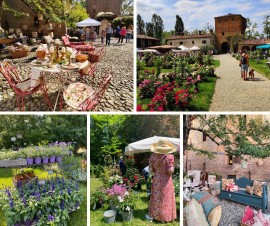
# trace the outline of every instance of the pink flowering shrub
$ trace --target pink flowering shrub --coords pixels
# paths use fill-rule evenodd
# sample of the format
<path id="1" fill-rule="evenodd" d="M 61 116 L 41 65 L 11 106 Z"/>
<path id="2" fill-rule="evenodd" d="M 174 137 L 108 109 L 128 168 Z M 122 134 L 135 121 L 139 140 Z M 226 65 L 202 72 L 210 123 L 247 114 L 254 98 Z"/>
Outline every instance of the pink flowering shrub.
<path id="1" fill-rule="evenodd" d="M 123 197 L 127 194 L 127 190 L 125 184 L 119 184 L 121 185 L 115 184 L 112 187 L 112 188 L 107 189 L 106 192 L 112 202 L 116 203 L 120 202 L 118 201 L 125 198 Z"/>

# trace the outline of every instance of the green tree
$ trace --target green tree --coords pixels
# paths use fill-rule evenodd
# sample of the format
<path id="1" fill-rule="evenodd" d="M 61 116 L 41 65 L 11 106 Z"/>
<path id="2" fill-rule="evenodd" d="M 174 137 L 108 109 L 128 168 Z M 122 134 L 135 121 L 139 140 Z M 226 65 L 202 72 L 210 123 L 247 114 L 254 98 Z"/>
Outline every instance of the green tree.
<path id="1" fill-rule="evenodd" d="M 258 24 L 256 23 L 252 23 L 252 22 L 250 18 L 247 18 L 247 22 L 246 24 L 247 26 L 245 31 L 245 35 L 247 39 L 251 39 L 256 38 L 255 34 L 256 32 L 256 28 L 257 30 Z"/>
<path id="2" fill-rule="evenodd" d="M 141 16 L 138 14 L 137 17 L 137 33 L 140 34 L 145 35 L 145 23 Z"/>
<path id="3" fill-rule="evenodd" d="M 185 28 L 184 30 L 184 24 L 181 17 L 178 15 L 176 15 L 175 31 L 175 34 L 178 35 L 183 35 L 184 33 Z"/>
<path id="4" fill-rule="evenodd" d="M 170 37 L 175 35 L 175 31 L 173 30 L 169 31 L 163 31 L 162 37 L 163 43 L 164 44 L 166 44 L 168 40 Z"/>
<path id="5" fill-rule="evenodd" d="M 72 9 L 69 14 L 66 15 L 67 26 L 70 27 L 76 27 L 76 23 L 79 21 L 81 21 L 89 17 L 89 16 L 87 12 L 85 7 L 79 2 L 76 2 L 72 7 Z"/>
<path id="6" fill-rule="evenodd" d="M 155 14 L 153 14 L 151 21 L 152 25 L 153 23 L 154 33 L 154 37 L 159 39 L 160 41 L 161 43 L 162 41 L 162 35 L 164 28 L 163 20 L 162 19 L 159 15 Z"/>
<path id="7" fill-rule="evenodd" d="M 147 22 L 145 27 L 146 33 L 146 35 L 151 36 L 149 37 L 154 37 L 154 28 L 153 23 L 149 22 Z"/>
<path id="8" fill-rule="evenodd" d="M 223 146 L 227 154 L 234 156 L 241 156 L 246 155 L 257 158 L 265 158 L 270 156 L 270 145 L 269 141 L 270 133 L 270 123 L 260 117 L 248 117 L 248 119 L 246 115 L 232 115 L 228 116 L 224 115 L 208 116 L 201 115 L 193 116 L 190 115 L 185 117 L 184 147 L 185 150 L 190 150 L 194 151 L 199 154 L 204 154 L 210 157 L 214 157 L 213 153 L 206 149 L 199 149 L 191 144 L 188 146 L 188 142 L 190 131 L 198 131 L 202 133 L 207 137 L 213 142 L 219 146 Z M 197 118 L 199 119 L 199 125 L 193 125 L 193 120 Z"/>
<path id="9" fill-rule="evenodd" d="M 121 10 L 121 14 L 133 14 L 134 6 L 134 1 L 132 0 L 122 0 Z"/>
<path id="10" fill-rule="evenodd" d="M 263 31 L 265 35 L 266 33 L 266 37 L 267 39 L 270 38 L 270 15 L 266 15 L 263 23 Z"/>

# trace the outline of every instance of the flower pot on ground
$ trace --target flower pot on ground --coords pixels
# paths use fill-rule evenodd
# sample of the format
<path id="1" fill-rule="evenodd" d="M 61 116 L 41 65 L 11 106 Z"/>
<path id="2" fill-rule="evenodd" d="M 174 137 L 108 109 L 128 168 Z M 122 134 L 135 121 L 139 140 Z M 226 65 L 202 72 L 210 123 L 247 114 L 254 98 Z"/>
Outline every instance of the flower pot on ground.
<path id="1" fill-rule="evenodd" d="M 43 165 L 44 164 L 48 164 L 49 162 L 49 157 L 43 157 L 42 160 Z"/>
<path id="2" fill-rule="evenodd" d="M 127 222 L 125 221 L 131 221 L 133 218 L 133 210 L 129 210 L 131 211 L 121 211 L 121 213 L 123 221 Z"/>
<path id="3" fill-rule="evenodd" d="M 35 160 L 35 164 L 41 164 L 41 158 L 40 157 L 36 157 Z"/>
<path id="4" fill-rule="evenodd" d="M 56 159 L 56 157 L 55 156 L 51 156 L 50 159 L 50 163 L 54 163 Z"/>
<path id="5" fill-rule="evenodd" d="M 56 162 L 61 162 L 62 160 L 62 156 L 56 156 Z"/>
<path id="6" fill-rule="evenodd" d="M 26 158 L 27 164 L 28 165 L 32 165 L 34 161 L 34 159 L 32 158 Z"/>
<path id="7" fill-rule="evenodd" d="M 109 211 L 105 211 L 103 215 L 104 217 L 104 221 L 109 224 L 110 223 L 114 223 L 115 221 L 116 215 L 116 211 L 114 210 L 107 210 Z"/>

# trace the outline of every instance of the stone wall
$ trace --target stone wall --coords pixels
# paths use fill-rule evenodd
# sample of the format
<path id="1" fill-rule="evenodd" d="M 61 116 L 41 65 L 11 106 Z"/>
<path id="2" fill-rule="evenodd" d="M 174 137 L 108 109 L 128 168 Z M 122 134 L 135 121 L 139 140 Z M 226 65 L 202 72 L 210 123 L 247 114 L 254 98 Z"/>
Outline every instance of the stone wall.
<path id="1" fill-rule="evenodd" d="M 96 18 L 97 13 L 102 12 L 111 12 L 115 14 L 116 15 L 120 15 L 121 1 L 122 0 L 87 0 L 87 11 L 90 17 L 92 18 Z"/>
<path id="2" fill-rule="evenodd" d="M 239 34 L 244 34 L 246 27 L 246 18 L 245 18 L 240 15 L 228 14 L 229 15 L 219 17 L 215 17 L 215 29 L 217 45 L 217 49 L 220 53 L 222 50 L 222 43 L 224 43 L 228 42 L 227 37 L 232 36 Z"/>
<path id="3" fill-rule="evenodd" d="M 205 44 L 209 44 L 213 45 L 215 44 L 215 40 L 213 36 L 213 38 L 207 37 L 203 38 L 193 38 L 187 39 L 189 38 L 182 39 L 168 40 L 167 43 L 168 45 L 177 46 L 183 45 L 190 48 L 191 47 L 195 45 L 196 46 L 200 46 Z M 206 43 L 203 42 L 205 41 Z M 182 45 L 181 43 L 182 41 Z"/>
<path id="4" fill-rule="evenodd" d="M 51 23 L 45 20 L 46 19 L 38 20 L 38 24 L 35 24 L 35 17 L 37 17 L 37 14 L 24 3 L 23 1 L 19 0 L 16 1 L 12 0 L 6 0 L 6 2 L 18 11 L 23 12 L 24 12 L 29 15 L 17 18 L 11 13 L 7 12 L 3 12 L 2 16 L 1 23 L 2 28 L 7 30 L 9 28 L 19 29 L 23 30 L 23 33 L 31 36 L 32 32 L 37 32 L 41 34 L 39 35 L 47 35 L 52 29 L 54 32 L 55 37 L 60 37 L 66 33 L 66 26 L 63 22 L 62 24 L 56 23 L 52 23 L 52 28 L 50 28 L 49 24 Z M 23 29 L 26 27 L 28 29 Z"/>
<path id="5" fill-rule="evenodd" d="M 215 152 L 215 158 L 211 160 L 208 157 L 196 155 L 194 151 L 186 151 L 184 157 L 184 170 L 199 170 L 203 172 L 211 172 L 220 173 L 223 177 L 227 177 L 229 175 L 233 175 L 239 178 L 244 176 L 253 180 L 269 180 L 270 164 L 270 158 L 267 158 L 262 161 L 258 159 L 246 157 L 248 159 L 247 168 L 243 168 L 241 163 L 234 163 L 231 165 L 229 165 L 229 156 L 225 152 L 223 147 L 218 146 L 208 138 L 206 138 L 206 141 L 203 141 L 203 133 L 196 131 L 190 131 L 189 140 L 188 142 L 194 145 L 199 148 L 203 148 L 211 152 Z M 262 116 L 257 116 L 258 120 L 270 120 L 270 115 L 264 115 Z M 200 124 L 198 119 L 194 119 L 191 126 L 196 127 Z M 249 117 L 254 117 L 252 116 L 246 116 Z"/>

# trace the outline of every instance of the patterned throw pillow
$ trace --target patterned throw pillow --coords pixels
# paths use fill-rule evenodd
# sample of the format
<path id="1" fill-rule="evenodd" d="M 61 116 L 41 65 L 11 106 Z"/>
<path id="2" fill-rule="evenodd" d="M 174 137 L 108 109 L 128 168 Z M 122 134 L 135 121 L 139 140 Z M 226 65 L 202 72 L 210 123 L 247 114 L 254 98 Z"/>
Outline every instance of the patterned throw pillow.
<path id="1" fill-rule="evenodd" d="M 190 226 L 199 226 L 197 225 L 204 226 L 208 226 L 208 224 L 206 220 L 206 217 L 203 210 L 202 206 L 194 199 L 192 199 L 188 204 L 186 208 L 186 217 L 187 225 Z"/>
<path id="2" fill-rule="evenodd" d="M 264 215 L 261 211 L 260 209 L 259 211 L 254 217 L 254 222 L 253 226 L 263 226 L 261 225 L 266 226 L 270 226 L 269 220 L 268 222 Z"/>
<path id="3" fill-rule="evenodd" d="M 263 183 L 263 182 L 254 181 L 253 186 L 254 192 L 253 190 L 254 194 L 255 195 L 256 195 L 260 197 L 262 197 L 263 189 L 262 191 Z"/>
<path id="4" fill-rule="evenodd" d="M 234 179 L 222 179 L 222 190 L 226 190 L 226 185 L 234 183 Z"/>
<path id="5" fill-rule="evenodd" d="M 254 189 L 253 187 L 249 186 L 247 186 L 245 191 L 251 195 L 253 195 Z"/>
<path id="6" fill-rule="evenodd" d="M 253 226 L 254 222 L 254 214 L 253 209 L 251 209 L 248 205 L 245 209 L 244 215 L 241 220 L 241 222 L 243 225 L 252 226 Z"/>
<path id="7" fill-rule="evenodd" d="M 208 216 L 208 221 L 210 225 L 211 226 L 215 226 L 219 225 L 219 223 L 221 216 L 222 210 L 221 205 L 216 206 L 213 210 L 212 210 Z"/>

